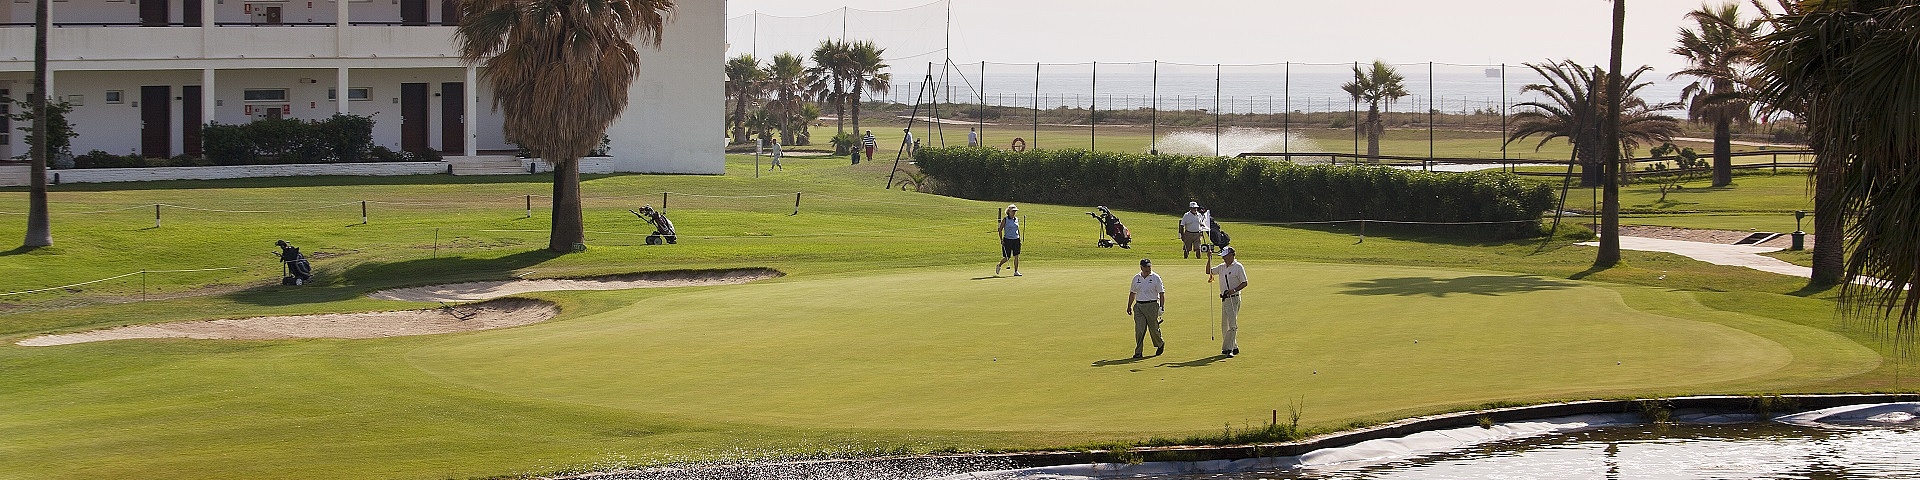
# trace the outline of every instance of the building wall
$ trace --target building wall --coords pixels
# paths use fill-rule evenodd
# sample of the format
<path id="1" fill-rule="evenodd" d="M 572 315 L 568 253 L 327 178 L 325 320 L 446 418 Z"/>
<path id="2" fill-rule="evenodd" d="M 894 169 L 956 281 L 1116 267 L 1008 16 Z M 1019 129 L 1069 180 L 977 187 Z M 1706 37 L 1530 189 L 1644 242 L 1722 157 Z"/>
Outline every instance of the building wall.
<path id="1" fill-rule="evenodd" d="M 48 170 L 48 183 L 91 183 L 178 180 L 204 180 L 246 178 L 330 175 L 357 176 L 386 176 L 444 174 L 449 170 L 446 162 L 392 162 L 388 163 L 364 163 L 187 167 L 172 167 Z M 7 183 L 0 178 L 0 184 Z"/>
<path id="2" fill-rule="evenodd" d="M 677 8 L 658 51 L 642 46 L 640 76 L 629 89 L 629 104 L 622 117 L 609 130 L 611 156 L 633 172 L 724 174 L 724 110 L 714 106 L 724 102 L 725 20 L 725 1 L 683 1 L 676 3 Z"/>

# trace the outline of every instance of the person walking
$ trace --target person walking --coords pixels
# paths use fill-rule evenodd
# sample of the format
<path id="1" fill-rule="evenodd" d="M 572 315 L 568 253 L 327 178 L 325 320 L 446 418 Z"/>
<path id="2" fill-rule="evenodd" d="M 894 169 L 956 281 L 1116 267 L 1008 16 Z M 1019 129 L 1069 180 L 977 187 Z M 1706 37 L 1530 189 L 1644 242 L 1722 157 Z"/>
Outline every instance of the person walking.
<path id="1" fill-rule="evenodd" d="M 968 135 L 968 147 L 975 147 L 980 146 L 980 138 L 976 128 L 971 126 Z"/>
<path id="2" fill-rule="evenodd" d="M 918 143 L 911 132 L 911 128 L 903 128 L 904 135 L 903 144 L 906 149 L 906 155 L 911 158 L 918 146 Z"/>
<path id="3" fill-rule="evenodd" d="M 1247 287 L 1248 283 L 1244 266 L 1236 261 L 1236 253 L 1234 247 L 1221 248 L 1220 255 L 1224 262 L 1216 266 L 1213 262 L 1211 252 L 1207 253 L 1206 271 L 1211 282 L 1217 274 L 1219 278 L 1220 296 L 1222 300 L 1221 315 L 1222 348 L 1221 355 L 1229 357 L 1237 356 L 1239 352 L 1236 341 L 1237 329 L 1237 318 L 1241 305 L 1240 293 Z"/>
<path id="4" fill-rule="evenodd" d="M 1183 259 L 1187 257 L 1189 253 L 1200 256 L 1202 240 L 1207 230 L 1206 216 L 1202 213 L 1200 205 L 1196 202 L 1190 202 L 1188 210 L 1179 220 L 1180 237 L 1183 243 Z"/>
<path id="5" fill-rule="evenodd" d="M 1016 215 L 1018 211 L 1017 206 L 1010 204 L 1005 210 L 1005 217 L 999 220 L 998 232 L 1001 242 L 1003 258 L 996 267 L 996 277 L 1002 269 L 1011 259 L 1013 267 L 1013 276 L 1021 276 L 1019 269 L 1019 261 L 1022 237 L 1019 219 Z"/>
<path id="6" fill-rule="evenodd" d="M 1136 348 L 1132 358 L 1137 359 L 1143 358 L 1144 337 L 1150 332 L 1152 341 L 1156 348 L 1154 357 L 1163 354 L 1165 345 L 1160 328 L 1161 318 L 1165 309 L 1165 289 L 1161 277 L 1152 271 L 1152 263 L 1150 259 L 1141 259 L 1140 264 L 1140 272 L 1132 280 L 1127 311 L 1134 318 Z"/>
<path id="7" fill-rule="evenodd" d="M 774 139 L 771 144 L 771 164 L 769 169 L 783 170 L 781 160 L 783 156 L 781 145 L 778 139 Z"/>
<path id="8" fill-rule="evenodd" d="M 870 161 L 874 160 L 873 156 L 876 148 L 877 142 L 876 138 L 869 129 L 865 134 L 862 140 L 865 155 L 864 158 Z"/>

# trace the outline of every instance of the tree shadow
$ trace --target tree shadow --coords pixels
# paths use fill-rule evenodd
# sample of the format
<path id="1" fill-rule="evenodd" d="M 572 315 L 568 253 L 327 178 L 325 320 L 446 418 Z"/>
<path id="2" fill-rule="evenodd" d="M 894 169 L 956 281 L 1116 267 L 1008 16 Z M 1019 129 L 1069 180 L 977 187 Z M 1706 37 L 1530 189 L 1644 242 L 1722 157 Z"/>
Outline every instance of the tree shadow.
<path id="1" fill-rule="evenodd" d="M 1152 357 L 1127 357 L 1129 358 L 1100 360 L 1093 362 L 1090 366 L 1098 368 L 1099 367 L 1133 364 L 1144 361 Z"/>
<path id="2" fill-rule="evenodd" d="M 1225 359 L 1230 358 L 1226 355 L 1213 355 L 1210 356 L 1184 362 L 1172 362 L 1159 364 L 1158 367 L 1178 368 L 1197 367 L 1204 367 Z"/>
<path id="3" fill-rule="evenodd" d="M 1572 288 L 1575 283 L 1528 275 L 1503 276 L 1486 275 L 1445 279 L 1430 277 L 1381 278 L 1343 284 L 1349 289 L 1340 293 L 1351 295 L 1388 295 L 1445 297 L 1455 294 L 1465 294 L 1491 296 Z"/>
<path id="4" fill-rule="evenodd" d="M 316 269 L 316 283 L 300 286 L 288 286 L 275 283 L 246 289 L 230 295 L 235 301 L 259 306 L 279 306 L 337 301 L 355 298 L 380 289 L 486 280 L 497 280 L 515 270 L 540 264 L 563 255 L 543 249 L 537 249 L 495 258 L 440 257 L 391 262 L 365 263 L 353 265 L 343 270 Z"/>
<path id="5" fill-rule="evenodd" d="M 1811 281 L 1797 290 L 1787 293 L 1787 295 L 1802 297 L 1810 297 L 1835 290 L 1842 285 L 1838 283 L 1811 282 Z"/>
<path id="6" fill-rule="evenodd" d="M 2 252 L 0 252 L 0 257 L 28 254 L 46 247 L 28 246 L 20 246 L 13 249 Z"/>

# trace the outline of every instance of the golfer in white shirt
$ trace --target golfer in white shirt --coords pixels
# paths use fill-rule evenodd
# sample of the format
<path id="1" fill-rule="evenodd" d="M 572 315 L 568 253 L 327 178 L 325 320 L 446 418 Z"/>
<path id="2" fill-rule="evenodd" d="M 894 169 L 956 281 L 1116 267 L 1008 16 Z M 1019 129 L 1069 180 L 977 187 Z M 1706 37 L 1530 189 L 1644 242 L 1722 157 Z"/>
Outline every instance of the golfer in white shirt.
<path id="1" fill-rule="evenodd" d="M 1155 356 L 1162 355 L 1165 346 L 1159 326 L 1165 307 L 1165 289 L 1161 277 L 1152 271 L 1151 259 L 1141 259 L 1140 264 L 1141 273 L 1133 277 L 1128 301 L 1127 312 L 1134 317 L 1136 348 L 1133 359 L 1143 358 L 1144 337 L 1149 331 L 1156 349 Z"/>
<path id="2" fill-rule="evenodd" d="M 1236 341 L 1237 327 L 1237 316 L 1241 305 L 1240 293 L 1248 284 L 1244 266 L 1236 261 L 1236 255 L 1233 247 L 1225 247 L 1219 252 L 1225 263 L 1213 265 L 1211 252 L 1208 255 L 1206 272 L 1211 276 L 1218 275 L 1222 305 L 1221 325 L 1222 337 L 1222 355 L 1230 357 L 1236 356 L 1239 352 Z"/>

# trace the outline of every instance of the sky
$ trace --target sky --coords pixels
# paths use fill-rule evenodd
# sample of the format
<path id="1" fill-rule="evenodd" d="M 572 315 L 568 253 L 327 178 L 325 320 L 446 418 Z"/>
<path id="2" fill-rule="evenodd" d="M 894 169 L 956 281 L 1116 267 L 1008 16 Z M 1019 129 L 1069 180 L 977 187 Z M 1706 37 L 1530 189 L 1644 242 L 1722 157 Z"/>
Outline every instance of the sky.
<path id="1" fill-rule="evenodd" d="M 1129 0 L 952 0 L 952 58 L 961 65 L 981 61 L 1014 63 L 1131 62 L 1155 60 L 1202 64 L 1235 64 L 1291 62 L 1326 63 L 1379 60 L 1395 63 L 1513 64 L 1567 58 L 1586 64 L 1605 64 L 1608 52 L 1612 3 L 1606 0 L 1192 0 L 1184 2 Z M 1651 64 L 1660 78 L 1684 66 L 1682 58 L 1669 53 L 1687 12 L 1701 7 L 1702 0 L 1634 0 L 1627 3 L 1624 51 L 1625 68 Z M 791 17 L 817 15 L 845 8 L 873 11 L 897 10 L 927 5 L 932 0 L 728 0 L 729 19 L 752 13 Z M 912 10 L 905 23 L 918 30 L 942 30 L 938 6 Z M 938 49 L 944 32 L 929 31 L 926 49 Z M 838 25 L 838 15 L 825 15 L 807 21 Z M 868 25 L 885 31 L 888 25 Z M 1742 0 L 1743 12 L 1752 8 Z"/>

